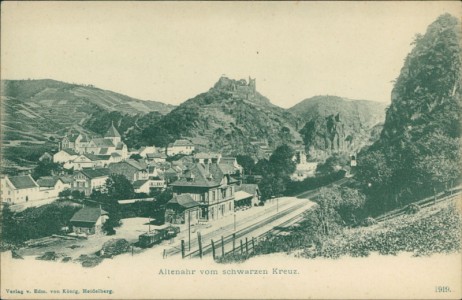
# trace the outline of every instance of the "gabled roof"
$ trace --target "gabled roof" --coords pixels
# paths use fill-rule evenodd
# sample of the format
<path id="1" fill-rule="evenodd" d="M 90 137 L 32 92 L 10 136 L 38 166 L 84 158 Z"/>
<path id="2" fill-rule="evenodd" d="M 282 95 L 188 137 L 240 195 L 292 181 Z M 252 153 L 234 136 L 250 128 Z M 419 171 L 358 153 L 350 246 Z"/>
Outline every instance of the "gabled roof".
<path id="1" fill-rule="evenodd" d="M 84 156 L 91 160 L 92 161 L 97 161 L 101 159 L 96 155 L 88 153 L 83 155 Z"/>
<path id="2" fill-rule="evenodd" d="M 71 142 L 75 142 L 75 141 L 78 137 L 81 134 L 77 133 L 73 133 L 75 134 L 66 135 L 65 138 L 66 138 Z"/>
<path id="3" fill-rule="evenodd" d="M 147 180 L 138 180 L 133 182 L 133 186 L 136 190 L 137 189 L 141 187 L 149 181 Z"/>
<path id="4" fill-rule="evenodd" d="M 177 175 L 177 172 L 172 168 L 167 169 L 169 170 L 164 171 L 164 174 L 169 175 L 169 174 L 172 175 L 172 174 Z"/>
<path id="5" fill-rule="evenodd" d="M 70 176 L 60 176 L 60 179 L 63 183 L 68 184 L 72 184 L 73 180 L 74 179 Z"/>
<path id="6" fill-rule="evenodd" d="M 222 157 L 220 160 L 220 164 L 223 164 L 221 163 L 226 164 L 224 163 L 229 164 L 234 164 L 236 162 L 236 158 L 234 157 Z"/>
<path id="7" fill-rule="evenodd" d="M 73 216 L 70 221 L 72 223 L 80 222 L 87 223 L 96 223 L 96 222 L 101 215 L 107 215 L 108 213 L 100 208 L 92 207 L 83 207 L 83 208 L 76 212 Z"/>
<path id="8" fill-rule="evenodd" d="M 108 153 L 108 148 L 101 148 L 101 150 L 99 152 L 100 155 L 104 155 Z"/>
<path id="9" fill-rule="evenodd" d="M 244 191 L 239 191 L 235 192 L 235 199 L 233 200 L 237 201 L 250 198 L 254 197 L 254 195 L 246 192 Z"/>
<path id="10" fill-rule="evenodd" d="M 41 187 L 54 187 L 59 180 L 61 180 L 62 181 L 59 176 L 44 176 L 46 177 L 41 177 L 37 179 L 36 183 Z"/>
<path id="11" fill-rule="evenodd" d="M 189 140 L 183 139 L 179 139 L 181 140 L 176 140 L 173 144 L 172 146 L 194 146 Z"/>
<path id="12" fill-rule="evenodd" d="M 187 170 L 183 172 L 183 173 L 177 181 L 171 184 L 173 186 L 187 186 L 210 187 L 219 186 L 224 175 L 220 168 L 217 164 L 213 163 L 207 165 L 199 163 L 195 163 L 190 165 L 189 165 Z"/>
<path id="13" fill-rule="evenodd" d="M 88 142 L 89 140 L 88 136 L 86 134 L 82 134 L 82 140 L 81 138 L 80 142 Z"/>
<path id="14" fill-rule="evenodd" d="M 217 159 L 221 157 L 221 154 L 212 152 L 199 152 L 201 153 L 196 153 L 194 156 L 194 158 L 199 159 L 210 159 L 215 158 Z"/>
<path id="15" fill-rule="evenodd" d="M 139 170 L 143 170 L 147 167 L 145 163 L 143 162 L 132 159 L 127 159 L 125 162 L 135 168 Z"/>
<path id="16" fill-rule="evenodd" d="M 233 174 L 237 172 L 235 171 L 237 171 L 233 165 L 224 163 L 225 164 L 220 163 L 219 166 L 223 173 L 226 174 Z"/>
<path id="17" fill-rule="evenodd" d="M 126 144 L 122 142 L 118 142 L 116 146 L 116 150 L 122 150 L 125 145 Z"/>
<path id="18" fill-rule="evenodd" d="M 8 177 L 9 180 L 14 187 L 14 188 L 19 189 L 21 189 L 34 188 L 39 186 L 37 184 L 30 175 L 22 175 L 20 176 L 14 176 Z"/>
<path id="19" fill-rule="evenodd" d="M 105 135 L 105 137 L 121 137 L 121 136 L 117 130 L 114 126 L 113 123 L 112 123 L 110 128 L 108 130 Z"/>
<path id="20" fill-rule="evenodd" d="M 110 139 L 100 138 L 95 138 L 90 141 L 94 143 L 96 147 L 104 148 L 111 147 L 116 147 Z"/>
<path id="21" fill-rule="evenodd" d="M 111 155 L 97 155 L 95 156 L 99 159 L 97 160 L 104 160 L 102 161 L 109 160 L 111 156 Z"/>
<path id="22" fill-rule="evenodd" d="M 110 175 L 110 170 L 106 168 L 84 168 L 78 172 L 82 173 L 85 176 L 90 179 L 101 177 L 105 177 Z"/>
<path id="23" fill-rule="evenodd" d="M 236 187 L 236 191 L 244 191 L 250 194 L 254 195 L 258 193 L 259 193 L 259 189 L 257 184 L 242 184 Z"/>
<path id="24" fill-rule="evenodd" d="M 164 160 L 167 156 L 163 153 L 148 153 L 147 152 L 146 157 L 151 159 L 154 158 L 164 158 Z"/>
<path id="25" fill-rule="evenodd" d="M 70 155 L 80 155 L 72 149 L 68 148 L 60 150 L 63 151 Z"/>
<path id="26" fill-rule="evenodd" d="M 173 197 L 170 201 L 168 201 L 167 205 L 174 205 L 176 204 L 181 206 L 187 209 L 188 208 L 199 206 L 199 203 L 198 203 L 192 199 L 192 197 L 188 194 L 180 194 L 182 195 L 177 195 Z"/>

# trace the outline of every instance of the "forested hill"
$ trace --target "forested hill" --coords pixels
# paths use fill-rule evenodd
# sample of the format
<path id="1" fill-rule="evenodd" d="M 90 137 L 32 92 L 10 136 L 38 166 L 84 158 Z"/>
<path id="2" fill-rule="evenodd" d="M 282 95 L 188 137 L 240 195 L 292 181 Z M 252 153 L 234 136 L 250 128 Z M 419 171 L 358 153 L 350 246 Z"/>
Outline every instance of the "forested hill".
<path id="1" fill-rule="evenodd" d="M 303 100 L 288 110 L 300 118 L 300 122 L 302 129 L 300 131 L 309 154 L 313 157 L 325 158 L 334 153 L 339 152 L 353 153 L 366 146 L 371 144 L 371 139 L 375 137 L 373 134 L 375 126 L 383 122 L 385 118 L 385 110 L 386 104 L 378 102 L 363 100 L 352 100 L 334 96 L 317 96 Z"/>
<path id="2" fill-rule="evenodd" d="M 256 90 L 256 84 L 254 79 L 244 80 L 237 80 L 221 77 L 215 85 L 206 92 L 198 95 L 186 101 L 165 116 L 158 122 L 144 129 L 140 137 L 141 142 L 163 146 L 181 137 L 191 138 L 209 149 L 227 154 L 247 154 L 259 158 L 267 156 L 278 146 L 285 143 L 293 144 L 301 139 L 297 130 L 297 121 L 295 116 L 289 112 L 272 104 Z"/>
<path id="3" fill-rule="evenodd" d="M 426 195 L 441 191 L 450 186 L 460 183 L 460 146 L 461 126 L 460 122 L 462 94 L 461 86 L 461 25 L 458 19 L 446 13 L 429 26 L 425 34 L 416 36 L 413 49 L 406 59 L 392 91 L 392 102 L 387 112 L 384 127 L 379 140 L 367 151 L 363 152 L 359 157 L 359 178 L 370 187 L 369 190 L 376 202 L 377 209 L 396 206 L 412 201 Z"/>

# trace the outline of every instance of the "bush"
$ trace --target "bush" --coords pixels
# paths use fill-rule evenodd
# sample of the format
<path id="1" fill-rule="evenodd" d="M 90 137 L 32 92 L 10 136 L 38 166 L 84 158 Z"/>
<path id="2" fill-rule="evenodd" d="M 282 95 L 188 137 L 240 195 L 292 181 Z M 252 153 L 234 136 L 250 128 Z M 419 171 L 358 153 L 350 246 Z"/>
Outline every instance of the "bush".
<path id="1" fill-rule="evenodd" d="M 409 214 L 415 214 L 420 211 L 421 208 L 420 207 L 418 204 L 413 203 L 413 204 L 408 205 L 406 209 L 406 213 Z"/>
<path id="2" fill-rule="evenodd" d="M 363 222 L 363 226 L 367 226 L 365 227 L 371 226 L 377 224 L 377 222 L 374 218 L 370 217 L 367 217 Z"/>

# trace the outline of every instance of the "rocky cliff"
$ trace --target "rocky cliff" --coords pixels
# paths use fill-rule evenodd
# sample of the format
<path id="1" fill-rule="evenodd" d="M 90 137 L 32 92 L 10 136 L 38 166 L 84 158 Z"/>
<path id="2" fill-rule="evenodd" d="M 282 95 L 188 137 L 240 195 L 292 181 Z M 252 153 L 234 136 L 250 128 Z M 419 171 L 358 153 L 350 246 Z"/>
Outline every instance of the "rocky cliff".
<path id="1" fill-rule="evenodd" d="M 343 152 L 351 154 L 356 152 L 365 146 L 369 145 L 375 140 L 372 135 L 374 126 L 384 121 L 385 113 L 385 104 L 371 101 L 361 100 L 351 100 L 334 96 L 317 96 L 303 101 L 288 110 L 299 117 L 298 124 L 301 128 L 300 133 L 303 139 L 308 154 L 313 158 L 321 160 L 326 158 L 334 153 Z"/>

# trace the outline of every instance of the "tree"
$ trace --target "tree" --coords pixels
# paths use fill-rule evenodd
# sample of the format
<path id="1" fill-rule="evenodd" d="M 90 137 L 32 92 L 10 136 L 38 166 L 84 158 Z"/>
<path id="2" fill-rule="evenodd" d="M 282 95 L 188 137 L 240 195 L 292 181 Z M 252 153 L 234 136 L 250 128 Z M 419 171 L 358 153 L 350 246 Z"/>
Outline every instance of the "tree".
<path id="1" fill-rule="evenodd" d="M 346 154 L 335 153 L 335 154 L 328 158 L 323 164 L 319 164 L 316 169 L 317 173 L 319 173 L 323 175 L 329 174 L 337 171 L 340 169 L 348 169 L 350 168 L 349 163 L 350 163 L 350 159 L 348 155 Z"/>
<path id="2" fill-rule="evenodd" d="M 35 180 L 41 177 L 54 175 L 59 172 L 62 168 L 59 164 L 47 161 L 39 161 L 37 165 L 34 169 L 32 173 L 32 176 Z"/>
<path id="3" fill-rule="evenodd" d="M 273 173 L 277 173 L 283 175 L 290 175 L 295 172 L 296 166 L 295 162 L 293 160 L 295 153 L 293 149 L 289 146 L 284 144 L 280 146 L 274 151 L 270 157 L 269 161 L 271 169 L 272 169 Z"/>
<path id="4" fill-rule="evenodd" d="M 113 174 L 109 176 L 106 182 L 107 193 L 109 200 L 117 200 L 128 199 L 133 198 L 135 194 L 133 186 L 130 182 L 124 175 L 118 174 Z"/>
<path id="5" fill-rule="evenodd" d="M 255 162 L 253 158 L 247 155 L 237 155 L 236 159 L 238 164 L 242 166 L 245 174 L 250 175 L 252 174 L 252 169 L 254 168 L 255 164 Z"/>

